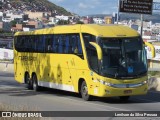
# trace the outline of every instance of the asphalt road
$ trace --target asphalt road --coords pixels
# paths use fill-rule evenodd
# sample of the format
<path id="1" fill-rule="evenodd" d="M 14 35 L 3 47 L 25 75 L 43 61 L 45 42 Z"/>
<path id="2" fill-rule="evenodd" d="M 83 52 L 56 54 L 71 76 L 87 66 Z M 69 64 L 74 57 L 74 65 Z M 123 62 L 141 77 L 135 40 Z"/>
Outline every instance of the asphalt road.
<path id="1" fill-rule="evenodd" d="M 73 93 L 56 90 L 44 88 L 42 91 L 38 92 L 30 91 L 32 90 L 26 90 L 25 85 L 17 83 L 14 79 L 14 77 L 13 73 L 9 73 L 4 71 L 0 71 L 0 105 L 5 104 L 10 105 L 8 106 L 13 106 L 19 110 L 20 109 L 43 111 L 160 111 L 160 92 L 153 91 L 149 91 L 147 95 L 143 96 L 135 96 L 130 98 L 128 102 L 124 103 L 125 102 L 120 101 L 118 97 L 110 98 L 94 98 L 93 101 L 85 101 L 80 98 L 79 95 Z M 95 120 L 100 119 L 105 120 L 109 119 L 110 120 L 127 120 L 131 119 L 138 120 L 143 120 L 144 118 L 139 117 L 137 118 L 130 118 L 126 117 L 120 118 L 107 118 L 103 117 L 99 118 L 93 118 L 89 117 L 85 118 L 79 117 L 81 118 L 73 118 L 57 117 L 59 118 L 54 118 L 54 120 L 71 120 L 69 119 L 78 120 L 86 120 L 84 119 L 90 120 L 94 119 Z M 160 118 L 153 118 L 149 117 L 144 119 L 147 120 L 157 120 Z"/>

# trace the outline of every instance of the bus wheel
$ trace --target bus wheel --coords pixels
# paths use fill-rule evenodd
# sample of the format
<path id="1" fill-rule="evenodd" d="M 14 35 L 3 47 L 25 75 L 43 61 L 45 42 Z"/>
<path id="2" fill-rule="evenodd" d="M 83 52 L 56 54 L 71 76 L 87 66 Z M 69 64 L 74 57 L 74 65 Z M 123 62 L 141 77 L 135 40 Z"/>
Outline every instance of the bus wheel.
<path id="1" fill-rule="evenodd" d="M 25 82 L 26 86 L 28 89 L 32 89 L 32 81 L 31 81 L 28 73 L 26 73 L 25 78 Z"/>
<path id="2" fill-rule="evenodd" d="M 121 96 L 119 97 L 121 101 L 126 101 L 131 97 L 129 96 Z"/>
<path id="3" fill-rule="evenodd" d="M 37 80 L 37 76 L 34 74 L 32 78 L 33 84 L 33 90 L 35 91 L 39 91 L 38 81 Z"/>
<path id="4" fill-rule="evenodd" d="M 87 85 L 85 81 L 83 81 L 81 85 L 81 92 L 80 90 L 82 98 L 87 101 L 91 100 L 91 95 L 88 94 L 88 90 Z"/>

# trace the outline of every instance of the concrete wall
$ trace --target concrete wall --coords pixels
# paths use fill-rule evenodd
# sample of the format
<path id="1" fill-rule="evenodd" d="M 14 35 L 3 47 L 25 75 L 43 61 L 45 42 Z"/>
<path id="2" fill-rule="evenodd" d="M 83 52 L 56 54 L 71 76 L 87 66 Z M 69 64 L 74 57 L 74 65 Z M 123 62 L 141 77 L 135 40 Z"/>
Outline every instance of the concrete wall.
<path id="1" fill-rule="evenodd" d="M 40 19 L 44 17 L 44 12 L 26 12 L 24 13 L 29 15 L 27 16 L 31 19 L 38 19 L 36 18 Z"/>
<path id="2" fill-rule="evenodd" d="M 14 67 L 13 63 L 0 63 L 0 73 L 1 71 L 9 73 L 14 73 Z"/>
<path id="3" fill-rule="evenodd" d="M 13 57 L 13 50 L 9 49 L 0 48 L 0 59 L 11 59 L 12 61 Z"/>

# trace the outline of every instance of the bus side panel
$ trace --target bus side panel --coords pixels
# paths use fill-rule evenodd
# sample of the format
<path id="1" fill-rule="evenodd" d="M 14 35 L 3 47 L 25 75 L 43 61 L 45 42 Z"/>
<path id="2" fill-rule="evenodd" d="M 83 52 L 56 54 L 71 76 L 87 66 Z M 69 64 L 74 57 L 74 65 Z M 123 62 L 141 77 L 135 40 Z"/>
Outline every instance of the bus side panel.
<path id="1" fill-rule="evenodd" d="M 15 80 L 21 83 L 24 83 L 24 71 L 26 63 L 25 58 L 24 56 L 23 58 L 23 53 L 19 53 L 15 51 L 14 52 L 14 66 Z"/>
<path id="2" fill-rule="evenodd" d="M 72 82 L 74 86 L 76 92 L 80 92 L 78 90 L 81 88 L 78 88 L 82 86 L 78 86 L 78 83 L 81 78 L 82 81 L 82 79 L 87 83 L 88 91 L 89 94 L 94 95 L 98 93 L 96 92 L 95 91 L 99 85 L 100 84 L 93 81 L 96 79 L 98 79 L 98 75 L 96 73 L 89 69 L 88 65 L 86 60 L 83 59 L 76 55 L 73 55 L 72 57 L 69 65 L 71 74 L 72 76 L 72 81 L 74 82 Z"/>
<path id="3" fill-rule="evenodd" d="M 39 56 L 39 62 L 40 70 L 39 81 L 39 85 L 42 86 L 53 88 L 65 90 L 70 91 L 74 91 L 73 89 L 73 85 L 71 79 L 72 78 L 69 69 L 67 61 L 69 58 L 68 59 L 67 55 L 61 54 L 54 54 L 50 53 L 52 54 L 40 55 Z"/>

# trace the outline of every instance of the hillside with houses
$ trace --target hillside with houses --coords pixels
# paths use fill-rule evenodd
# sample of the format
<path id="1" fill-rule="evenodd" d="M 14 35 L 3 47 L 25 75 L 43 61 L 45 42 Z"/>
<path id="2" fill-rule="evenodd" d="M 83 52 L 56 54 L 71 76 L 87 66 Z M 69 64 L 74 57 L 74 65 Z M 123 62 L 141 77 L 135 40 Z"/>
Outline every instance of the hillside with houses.
<path id="1" fill-rule="evenodd" d="M 14 32 L 19 31 L 28 31 L 36 29 L 39 29 L 56 25 L 60 20 L 64 20 L 66 21 L 62 23 L 68 22 L 66 24 L 74 22 L 75 16 L 63 8 L 52 3 L 47 0 L 0 0 L 0 8 L 1 6 L 0 13 L 0 29 L 2 29 L 5 31 L 10 31 Z"/>
<path id="2" fill-rule="evenodd" d="M 141 24 L 140 17 L 135 17 L 134 19 L 135 14 L 132 14 L 132 18 L 130 17 L 131 15 L 127 14 L 123 14 L 119 16 L 119 20 L 117 23 L 117 15 L 116 13 L 112 14 L 102 14 L 104 15 L 99 14 L 95 15 L 80 16 L 69 12 L 63 8 L 52 3 L 47 0 L 0 0 L 0 8 L 1 6 L 0 13 L 0 32 L 7 31 L 11 32 L 12 34 L 18 31 L 28 31 L 50 27 L 57 26 L 55 25 L 76 24 L 119 24 L 123 25 L 128 26 L 136 30 L 140 33 Z M 145 18 L 143 22 L 143 37 L 144 41 L 152 42 L 154 41 L 155 42 L 160 41 L 160 23 L 154 22 L 149 19 L 149 17 L 143 17 Z M 150 16 L 156 20 L 159 18 L 159 15 L 154 15 Z M 1 35 L 3 38 L 3 34 L 1 34 Z"/>
<path id="3" fill-rule="evenodd" d="M 70 15 L 72 14 L 63 8 L 54 4 L 55 3 L 50 2 L 47 0 L 1 0 L 2 4 L 2 7 L 3 11 L 9 10 L 22 12 L 23 11 L 39 12 L 52 12 L 56 14 L 63 15 Z"/>

